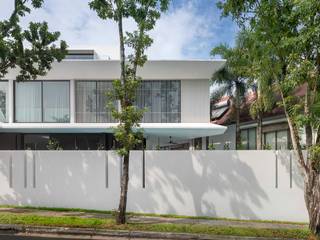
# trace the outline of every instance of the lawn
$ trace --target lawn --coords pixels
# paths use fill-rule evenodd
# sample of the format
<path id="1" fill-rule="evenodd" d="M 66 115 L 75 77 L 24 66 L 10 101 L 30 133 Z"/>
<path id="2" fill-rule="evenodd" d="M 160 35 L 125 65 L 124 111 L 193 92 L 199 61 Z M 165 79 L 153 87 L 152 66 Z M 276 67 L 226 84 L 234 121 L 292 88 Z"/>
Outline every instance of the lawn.
<path id="1" fill-rule="evenodd" d="M 246 228 L 222 226 L 212 226 L 196 224 L 179 224 L 167 223 L 151 224 L 131 223 L 123 225 L 116 225 L 114 220 L 109 218 L 104 219 L 75 217 L 65 216 L 61 217 L 43 216 L 24 214 L 8 213 L 0 214 L 0 224 L 15 224 L 31 226 L 49 226 L 53 227 L 57 226 L 62 227 L 93 228 L 97 229 L 114 230 L 141 231 L 161 232 L 184 233 L 218 235 L 246 236 L 255 237 L 283 238 L 298 239 L 307 239 L 311 233 L 306 229 L 266 229 Z"/>

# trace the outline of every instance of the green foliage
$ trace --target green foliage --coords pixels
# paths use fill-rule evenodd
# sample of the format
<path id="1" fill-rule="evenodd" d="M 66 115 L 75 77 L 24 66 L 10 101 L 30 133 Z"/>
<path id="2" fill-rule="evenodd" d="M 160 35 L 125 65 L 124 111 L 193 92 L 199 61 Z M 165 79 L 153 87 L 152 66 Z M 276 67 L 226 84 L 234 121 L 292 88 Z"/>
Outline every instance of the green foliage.
<path id="1" fill-rule="evenodd" d="M 320 8 L 320 1 L 316 0 L 295 0 L 273 1 L 243 0 L 238 1 L 227 0 L 219 2 L 218 6 L 222 9 L 224 16 L 231 16 L 236 20 L 240 27 L 249 33 L 249 41 L 246 42 L 249 49 L 250 68 L 253 69 L 252 74 L 258 83 L 258 89 L 264 91 L 261 95 L 266 96 L 270 96 L 278 92 L 281 97 L 281 104 L 285 109 L 296 128 L 310 125 L 316 131 L 319 127 L 319 123 L 320 113 L 319 108 L 320 104 L 317 96 L 320 89 L 320 80 L 319 76 L 320 70 L 320 18 L 319 14 Z M 252 115 L 255 116 L 260 111 L 264 109 L 268 109 L 268 104 L 273 102 L 261 99 L 252 107 Z M 303 97 L 296 97 L 296 91 L 303 86 L 307 89 L 307 94 Z"/>
<path id="2" fill-rule="evenodd" d="M 54 138 L 50 138 L 47 145 L 47 149 L 50 150 L 63 150 L 63 149 L 58 140 Z"/>
<path id="3" fill-rule="evenodd" d="M 225 143 L 224 146 L 224 150 L 230 150 L 230 144 L 229 143 Z"/>
<path id="4" fill-rule="evenodd" d="M 211 142 L 208 146 L 208 150 L 215 150 L 216 149 L 214 144 L 212 143 Z"/>
<path id="5" fill-rule="evenodd" d="M 272 148 L 270 144 L 264 144 L 263 149 L 266 150 L 272 150 Z"/>
<path id="6" fill-rule="evenodd" d="M 119 155 L 124 156 L 128 155 L 129 151 L 139 146 L 143 143 L 143 132 L 139 130 L 139 124 L 143 116 L 144 110 L 138 109 L 136 106 L 132 105 L 135 99 L 136 90 L 139 85 L 140 81 L 137 79 L 127 79 L 126 83 L 122 84 L 120 80 L 113 81 L 113 90 L 108 93 L 111 101 L 108 106 L 112 111 L 112 116 L 120 122 L 118 126 L 114 130 L 116 140 L 120 143 L 120 148 L 116 150 L 118 151 Z M 121 100 L 121 112 L 115 107 L 114 102 L 116 100 Z"/>
<path id="7" fill-rule="evenodd" d="M 311 163 L 313 170 L 314 170 L 318 173 L 320 173 L 320 145 L 316 145 L 312 146 L 309 150 L 310 150 L 310 155 Z"/>
<path id="8" fill-rule="evenodd" d="M 240 32 L 237 37 L 236 46 L 232 48 L 226 45 L 222 44 L 212 49 L 211 53 L 212 57 L 218 55 L 227 60 L 225 66 L 219 70 L 212 76 L 211 80 L 211 84 L 216 86 L 219 88 L 214 92 L 212 93 L 211 98 L 215 101 L 219 100 L 222 96 L 227 95 L 233 98 L 238 108 L 239 108 L 244 99 L 245 94 L 248 87 L 249 76 L 248 71 L 248 54 L 247 49 L 244 43 L 245 42 L 246 34 L 245 32 Z"/>
<path id="9" fill-rule="evenodd" d="M 61 34 L 58 32 L 49 32 L 47 22 L 38 23 L 30 22 L 27 29 L 22 29 L 20 22 L 21 18 L 25 16 L 31 12 L 31 8 L 27 6 L 29 2 L 33 8 L 39 8 L 42 6 L 43 0 L 15 0 L 14 9 L 9 19 L 7 20 L 0 21 L 0 79 L 6 75 L 9 69 L 18 67 L 20 69 L 16 80 L 27 80 L 34 79 L 38 76 L 45 75 L 47 71 L 51 69 L 51 64 L 54 60 L 61 61 L 64 57 L 66 53 L 67 44 L 62 40 L 57 47 L 56 42 Z"/>
<path id="10" fill-rule="evenodd" d="M 92 229 L 125 231 L 129 234 L 133 231 L 152 232 L 175 233 L 193 234 L 197 235 L 202 234 L 228 236 L 258 237 L 286 239 L 307 239 L 310 233 L 306 228 L 289 229 L 284 228 L 274 229 L 262 229 L 246 227 L 214 226 L 203 224 L 190 224 L 168 223 L 152 223 L 148 224 L 140 223 L 129 223 L 125 225 L 116 225 L 113 219 L 107 218 L 85 218 L 77 216 L 47 216 L 32 214 L 23 214 L 3 213 L 0 217 L 0 224 L 16 224 L 24 226 L 44 226 L 59 227 L 82 228 L 87 228 Z"/>
<path id="11" fill-rule="evenodd" d="M 136 76 L 137 71 L 137 67 L 142 67 L 147 60 L 145 50 L 152 44 L 152 40 L 147 33 L 154 28 L 156 22 L 160 17 L 160 13 L 168 9 L 169 0 L 92 0 L 89 4 L 90 8 L 94 10 L 100 18 L 107 20 L 113 20 L 118 23 L 120 40 L 121 58 L 121 79 L 113 81 L 113 89 L 109 94 L 111 102 L 108 105 L 112 112 L 113 117 L 120 122 L 115 130 L 115 139 L 119 142 L 120 146 L 118 150 L 119 155 L 128 157 L 130 150 L 142 145 L 143 133 L 139 130 L 139 124 L 143 116 L 144 110 L 138 108 L 134 106 L 136 96 L 136 92 L 141 80 L 140 78 Z M 126 32 L 123 38 L 122 21 L 123 18 L 129 18 L 133 19 L 137 25 L 137 30 L 130 32 Z M 125 56 L 125 47 L 132 49 L 132 54 Z M 116 108 L 114 104 L 115 101 L 120 101 L 120 109 Z"/>

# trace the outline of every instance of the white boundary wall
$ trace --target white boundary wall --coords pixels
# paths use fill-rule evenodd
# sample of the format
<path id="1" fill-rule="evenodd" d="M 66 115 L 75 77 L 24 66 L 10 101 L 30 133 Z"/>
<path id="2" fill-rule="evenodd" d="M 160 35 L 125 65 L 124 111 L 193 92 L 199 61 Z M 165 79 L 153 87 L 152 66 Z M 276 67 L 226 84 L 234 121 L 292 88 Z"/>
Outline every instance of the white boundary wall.
<path id="1" fill-rule="evenodd" d="M 131 153 L 130 164 L 130 182 L 128 204 L 128 211 L 165 214 L 173 214 L 195 216 L 206 216 L 245 219 L 284 220 L 291 221 L 307 221 L 308 217 L 304 202 L 303 191 L 303 181 L 296 163 L 294 155 L 288 151 L 282 151 L 277 154 L 273 151 L 217 151 L 146 151 L 144 159 L 142 151 L 135 151 Z M 118 204 L 120 183 L 120 160 L 115 152 L 97 151 L 0 151 L 0 204 L 79 208 L 109 210 L 116 209 Z"/>

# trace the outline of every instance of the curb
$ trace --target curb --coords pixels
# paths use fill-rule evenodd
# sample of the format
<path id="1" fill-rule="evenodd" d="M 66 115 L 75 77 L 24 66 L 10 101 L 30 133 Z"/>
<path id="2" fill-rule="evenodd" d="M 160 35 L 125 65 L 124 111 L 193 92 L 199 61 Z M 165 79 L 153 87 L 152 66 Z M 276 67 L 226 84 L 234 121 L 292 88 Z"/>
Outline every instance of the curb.
<path id="1" fill-rule="evenodd" d="M 249 237 L 232 236 L 214 235 L 197 234 L 175 233 L 146 232 L 138 231 L 129 231 L 107 230 L 88 228 L 76 228 L 54 227 L 31 226 L 17 225 L 10 225 L 0 224 L 0 236 L 6 234 L 8 235 L 25 234 L 29 236 L 35 235 L 62 236 L 74 236 L 83 237 L 83 239 L 92 239 L 92 237 L 98 237 L 107 239 L 107 237 L 127 238 L 129 239 L 134 238 L 155 239 L 188 240 L 219 240 L 223 239 L 228 240 L 280 240 L 280 238 Z"/>

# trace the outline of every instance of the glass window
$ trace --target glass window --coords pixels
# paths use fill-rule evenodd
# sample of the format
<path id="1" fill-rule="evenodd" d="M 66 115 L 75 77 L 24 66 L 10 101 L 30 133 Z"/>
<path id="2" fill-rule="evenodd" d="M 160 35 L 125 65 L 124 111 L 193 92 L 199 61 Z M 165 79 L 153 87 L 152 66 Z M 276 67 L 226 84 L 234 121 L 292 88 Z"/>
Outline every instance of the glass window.
<path id="1" fill-rule="evenodd" d="M 248 130 L 249 141 L 248 144 L 248 149 L 253 150 L 257 149 L 256 148 L 256 128 L 252 128 Z"/>
<path id="2" fill-rule="evenodd" d="M 43 82 L 43 122 L 69 122 L 69 82 L 61 82 L 55 81 L 57 82 Z"/>
<path id="3" fill-rule="evenodd" d="M 136 106 L 147 109 L 141 122 L 151 122 L 155 123 L 166 122 L 181 122 L 181 115 L 180 111 L 181 105 L 181 97 L 180 93 L 181 89 L 180 85 L 180 81 L 161 80 L 163 81 L 142 81 L 137 91 L 136 102 Z"/>
<path id="4" fill-rule="evenodd" d="M 265 133 L 265 141 L 264 148 L 267 149 L 276 149 L 276 132 L 267 132 L 269 133 Z"/>
<path id="5" fill-rule="evenodd" d="M 16 82 L 15 87 L 16 85 L 15 92 L 15 118 L 16 122 L 42 122 L 42 109 L 41 82 L 37 81 L 31 82 Z"/>
<path id="6" fill-rule="evenodd" d="M 96 82 L 94 81 L 82 81 L 76 83 L 76 116 L 77 122 L 96 122 L 96 114 L 97 104 L 96 99 L 97 101 L 96 90 Z"/>
<path id="7" fill-rule="evenodd" d="M 283 130 L 285 131 L 278 131 L 277 134 L 277 149 L 279 150 L 288 149 L 288 134 L 287 130 Z"/>
<path id="8" fill-rule="evenodd" d="M 31 81 L 27 82 L 15 82 L 15 122 L 69 122 L 69 82 L 65 81 Z"/>
<path id="9" fill-rule="evenodd" d="M 97 93 L 96 91 L 97 97 L 97 122 L 104 123 L 116 122 L 112 116 L 112 112 L 110 110 L 109 111 L 107 106 L 108 104 L 108 95 L 107 97 L 108 92 L 112 89 L 112 82 L 110 81 L 101 81 L 97 82 Z M 113 104 L 117 104 L 116 102 Z"/>
<path id="10" fill-rule="evenodd" d="M 241 137 L 241 144 L 243 149 L 247 149 L 248 147 L 248 131 L 246 128 L 245 130 L 241 130 L 241 135 L 240 133 Z"/>
<path id="11" fill-rule="evenodd" d="M 241 130 L 241 134 L 240 132 L 241 137 L 241 141 L 242 149 L 251 150 L 255 150 L 256 148 L 256 128 L 248 128 L 250 129 L 245 129 Z"/>
<path id="12" fill-rule="evenodd" d="M 91 123 L 98 122 L 102 123 L 105 122 L 115 122 L 115 120 L 113 119 L 111 111 L 108 111 L 107 107 L 108 101 L 107 92 L 112 89 L 112 81 L 78 81 L 76 84 L 76 118 L 77 122 L 93 122 Z"/>
<path id="13" fill-rule="evenodd" d="M 48 150 L 48 146 L 49 140 L 50 138 L 48 134 L 25 134 L 24 137 L 24 149 L 27 150 Z"/>
<path id="14" fill-rule="evenodd" d="M 8 121 L 7 117 L 8 117 L 8 82 L 6 81 L 1 81 L 0 84 L 0 122 L 6 122 Z"/>
<path id="15" fill-rule="evenodd" d="M 288 149 L 288 130 L 280 130 L 282 131 L 277 131 L 269 132 L 265 133 L 265 149 L 274 149 L 281 150 Z"/>

